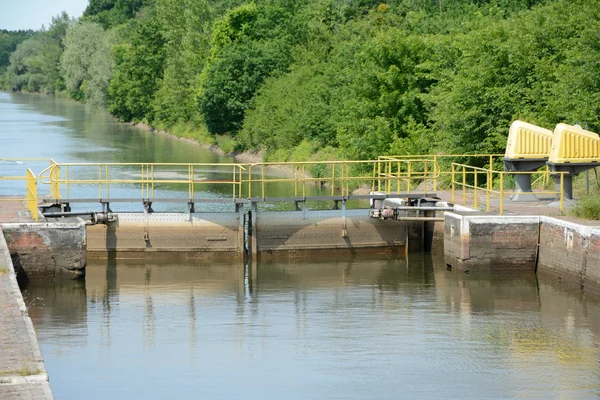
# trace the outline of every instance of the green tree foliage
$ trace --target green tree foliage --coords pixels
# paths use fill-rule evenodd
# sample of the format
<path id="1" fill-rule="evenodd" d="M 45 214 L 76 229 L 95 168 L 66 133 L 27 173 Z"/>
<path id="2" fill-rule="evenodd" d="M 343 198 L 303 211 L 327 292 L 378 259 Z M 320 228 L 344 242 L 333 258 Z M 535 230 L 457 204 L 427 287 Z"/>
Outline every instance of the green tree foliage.
<path id="1" fill-rule="evenodd" d="M 0 29 L 0 74 L 2 74 L 10 64 L 10 57 L 11 53 L 15 51 L 18 44 L 29 38 L 33 35 L 33 31 L 29 30 L 9 31 Z"/>
<path id="2" fill-rule="evenodd" d="M 80 93 L 85 101 L 92 108 L 105 107 L 107 103 L 107 88 L 112 75 L 113 60 L 111 56 L 111 44 L 109 35 L 100 25 L 92 22 L 79 22 L 68 29 L 65 41 L 65 49 L 61 61 L 61 67 L 67 89 L 72 93 Z"/>
<path id="3" fill-rule="evenodd" d="M 64 13 L 53 17 L 48 29 L 43 28 L 33 36 L 19 44 L 10 58 L 10 64 L 3 78 L 3 86 L 15 90 L 42 91 L 52 93 L 63 88 L 64 84 L 60 72 L 60 57 L 63 50 L 63 42 L 66 32 L 72 21 L 68 14 Z"/>
<path id="4" fill-rule="evenodd" d="M 134 34 L 130 45 L 125 44 L 115 48 L 116 64 L 114 74 L 108 89 L 110 95 L 109 110 L 112 114 L 125 121 L 153 121 L 154 110 L 153 105 L 156 91 L 159 86 L 163 75 L 164 53 L 164 39 L 160 32 L 158 22 L 153 18 L 140 25 Z"/>
<path id="5" fill-rule="evenodd" d="M 201 78 L 201 84 L 198 100 L 199 109 L 210 132 L 214 134 L 235 133 L 240 129 L 247 109 L 250 108 L 256 92 L 267 78 L 281 73 L 286 70 L 292 60 L 291 53 L 298 33 L 293 30 L 299 26 L 294 19 L 296 9 L 300 3 L 289 1 L 272 1 L 261 4 L 249 3 L 232 9 L 213 25 L 211 56 Z"/>
<path id="6" fill-rule="evenodd" d="M 165 56 L 164 75 L 156 93 L 156 97 L 153 105 L 156 122 L 169 126 L 197 119 L 196 95 L 199 76 L 203 69 L 210 50 L 210 28 L 212 21 L 213 12 L 209 2 L 205 0 L 156 0 L 156 12 L 162 34 L 165 40 Z"/>
<path id="7" fill-rule="evenodd" d="M 154 0 L 89 0 L 88 5 L 83 15 L 84 19 L 91 22 L 96 22 L 106 29 L 122 24 L 133 18 L 139 10 L 154 3 Z"/>

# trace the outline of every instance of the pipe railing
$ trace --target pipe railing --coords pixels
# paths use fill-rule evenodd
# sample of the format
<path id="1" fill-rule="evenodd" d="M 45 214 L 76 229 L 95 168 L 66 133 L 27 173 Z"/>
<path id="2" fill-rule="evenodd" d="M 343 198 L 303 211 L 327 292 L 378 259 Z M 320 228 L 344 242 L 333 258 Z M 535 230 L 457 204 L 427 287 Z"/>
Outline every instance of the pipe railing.
<path id="1" fill-rule="evenodd" d="M 533 175 L 540 174 L 536 171 L 518 172 L 498 171 L 488 168 L 475 167 L 463 164 L 456 163 L 452 163 L 451 168 L 451 201 L 455 203 L 457 193 L 460 192 L 462 196 L 462 204 L 467 205 L 472 204 L 473 208 L 479 209 L 479 194 L 483 193 L 485 196 L 485 211 L 490 211 L 491 207 L 492 195 L 496 195 L 496 197 L 499 202 L 499 214 L 503 216 L 504 210 L 504 197 L 521 193 L 513 189 L 505 189 L 504 187 L 508 177 L 516 175 Z M 558 176 L 558 190 L 545 190 L 545 179 L 538 179 L 535 183 L 541 183 L 541 188 L 534 189 L 533 195 L 550 195 L 559 200 L 559 210 L 564 213 L 564 177 L 567 172 L 553 172 L 552 174 Z M 472 200 L 468 202 L 468 194 L 472 194 Z"/>

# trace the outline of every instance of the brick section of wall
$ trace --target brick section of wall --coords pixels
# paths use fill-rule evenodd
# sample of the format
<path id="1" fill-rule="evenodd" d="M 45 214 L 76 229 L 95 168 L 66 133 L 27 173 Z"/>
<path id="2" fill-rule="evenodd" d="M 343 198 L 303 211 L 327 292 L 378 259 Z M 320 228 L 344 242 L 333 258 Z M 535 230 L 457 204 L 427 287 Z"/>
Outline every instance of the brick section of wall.
<path id="1" fill-rule="evenodd" d="M 484 222 L 470 221 L 469 265 L 476 268 L 486 265 L 490 268 L 508 269 L 516 269 L 530 271 L 534 271 L 537 250 L 539 223 L 523 222 L 516 221 L 495 223 L 496 222 Z"/>
<path id="2" fill-rule="evenodd" d="M 85 223 L 81 222 L 33 223 L 21 223 L 17 224 L 9 223 L 1 225 L 17 273 L 24 273 L 27 280 L 77 279 L 85 276 L 86 254 L 86 234 Z"/>
<path id="3" fill-rule="evenodd" d="M 578 284 L 583 285 L 586 268 L 590 229 L 581 225 L 570 223 L 555 219 L 543 219 L 540 231 L 540 251 L 538 267 L 538 272 L 542 274 L 547 274 L 571 280 Z"/>
<path id="4" fill-rule="evenodd" d="M 539 225 L 539 219 L 535 217 L 493 217 L 477 215 L 462 215 L 458 213 L 446 213 L 444 232 L 444 247 L 446 264 L 459 270 L 481 270 L 500 269 L 504 271 L 508 269 L 526 270 L 533 271 L 535 267 L 537 249 Z"/>

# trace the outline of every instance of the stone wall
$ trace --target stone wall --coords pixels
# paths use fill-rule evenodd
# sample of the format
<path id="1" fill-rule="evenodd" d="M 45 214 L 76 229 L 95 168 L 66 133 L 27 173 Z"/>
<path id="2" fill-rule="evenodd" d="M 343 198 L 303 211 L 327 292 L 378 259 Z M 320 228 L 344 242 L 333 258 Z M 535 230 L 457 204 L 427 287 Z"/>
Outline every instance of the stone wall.
<path id="1" fill-rule="evenodd" d="M 444 253 L 446 265 L 461 271 L 494 270 L 502 270 L 513 269 L 535 271 L 542 275 L 554 278 L 562 282 L 568 282 L 596 292 L 600 292 L 600 227 L 593 225 L 586 225 L 551 217 L 527 216 L 501 216 L 481 215 L 481 213 L 454 212 L 446 214 L 444 225 Z"/>
<path id="2" fill-rule="evenodd" d="M 540 232 L 540 248 L 539 255 L 538 272 L 566 279 L 583 286 L 586 273 L 586 266 L 590 239 L 591 227 L 582 225 L 575 223 L 554 218 L 543 217 Z"/>
<path id="3" fill-rule="evenodd" d="M 535 271 L 540 217 L 524 216 L 491 216 L 478 213 L 455 212 L 446 214 L 444 226 L 444 238 L 445 260 L 446 264 L 461 271 L 488 270 L 500 269 L 505 270 L 511 269 Z"/>
<path id="4" fill-rule="evenodd" d="M 73 279 L 81 278 L 85 275 L 86 255 L 86 227 L 82 220 L 75 220 L 71 222 L 36 223 L 7 223 L 1 225 L 10 253 L 14 267 L 18 275 L 19 279 L 34 280 Z"/>
<path id="5" fill-rule="evenodd" d="M 0 399 L 28 399 L 51 400 L 53 396 L 48 381 L 48 376 L 38 344 L 34 328 L 18 285 L 7 244 L 0 228 L 0 319 L 2 326 L 0 333 Z"/>

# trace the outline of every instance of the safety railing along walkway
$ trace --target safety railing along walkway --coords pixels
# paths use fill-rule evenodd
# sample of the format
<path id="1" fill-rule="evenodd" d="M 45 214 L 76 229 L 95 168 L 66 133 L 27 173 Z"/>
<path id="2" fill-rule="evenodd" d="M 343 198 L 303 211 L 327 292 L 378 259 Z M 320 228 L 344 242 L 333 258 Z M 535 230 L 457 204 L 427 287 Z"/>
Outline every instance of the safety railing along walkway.
<path id="1" fill-rule="evenodd" d="M 25 195 L 21 197 L 8 196 L 10 197 L 0 197 L 0 202 L 11 202 L 20 201 L 24 202 L 34 221 L 38 222 L 38 205 L 39 201 L 38 196 L 38 186 L 37 188 L 38 179 L 31 169 L 27 168 L 24 173 L 24 175 L 0 175 L 0 181 L 21 181 L 25 182 Z M 24 161 L 49 161 L 49 159 L 33 158 L 0 158 L 0 161 L 15 163 L 21 163 Z"/>
<path id="2" fill-rule="evenodd" d="M 491 211 L 492 200 L 498 200 L 499 215 L 504 215 L 504 202 L 506 197 L 518 194 L 514 187 L 513 177 L 520 174 L 527 174 L 532 176 L 534 194 L 541 197 L 547 196 L 559 201 L 559 210 L 564 213 L 564 178 L 567 173 L 559 172 L 552 172 L 551 174 L 558 177 L 555 191 L 547 189 L 550 174 L 550 170 L 521 172 L 509 171 L 499 171 L 489 168 L 481 168 L 452 162 L 451 169 L 451 190 L 452 196 L 451 201 L 455 202 L 460 195 L 462 204 L 477 209 L 481 206 L 479 195 L 484 194 L 485 211 Z M 509 183 L 514 189 L 505 188 Z"/>
<path id="3" fill-rule="evenodd" d="M 40 173 L 39 183 L 49 186 L 50 200 L 90 198 L 89 188 L 94 187 L 98 198 L 107 201 L 132 200 L 131 189 L 138 190 L 141 200 L 173 199 L 173 191 L 187 191 L 186 201 L 234 201 L 280 197 L 305 198 L 315 193 L 315 188 L 319 188 L 318 193 L 332 197 L 349 197 L 357 188 L 366 188 L 368 192 L 403 193 L 408 192 L 420 182 L 433 181 L 439 168 L 433 160 L 423 159 L 410 160 L 328 161 L 239 164 L 173 163 L 58 163 L 54 162 Z"/>

